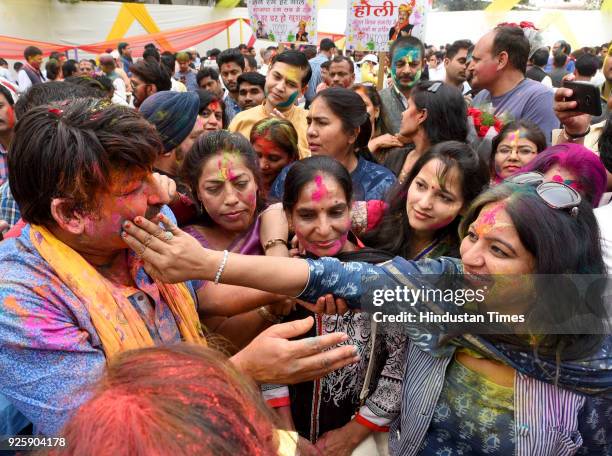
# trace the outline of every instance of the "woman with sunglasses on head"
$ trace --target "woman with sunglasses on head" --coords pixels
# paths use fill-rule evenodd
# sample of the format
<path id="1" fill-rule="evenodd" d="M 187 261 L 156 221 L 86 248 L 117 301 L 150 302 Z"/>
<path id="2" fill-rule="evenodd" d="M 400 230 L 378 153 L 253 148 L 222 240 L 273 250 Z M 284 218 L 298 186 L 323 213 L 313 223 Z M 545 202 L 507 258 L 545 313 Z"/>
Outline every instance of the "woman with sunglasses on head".
<path id="1" fill-rule="evenodd" d="M 486 191 L 470 205 L 460 227 L 460 259 L 444 257 L 413 262 L 400 257 L 380 266 L 354 262 L 344 264 L 330 257 L 317 260 L 229 255 L 202 249 L 197 242 L 175 227 L 166 225 L 176 236 L 169 243 L 157 240 L 146 249 L 142 243 L 147 234 L 160 231 L 153 223 L 140 219 L 126 227 L 125 241 L 142 256 L 159 277 L 167 281 L 220 276 L 222 282 L 262 288 L 270 292 L 293 295 L 308 302 L 328 292 L 346 299 L 350 308 L 380 309 L 370 305 L 385 294 L 384 308 L 415 315 L 416 323 L 405 317 L 402 324 L 410 338 L 403 384 L 401 416 L 392 424 L 390 435 L 391 454 L 428 456 L 449 450 L 473 455 L 510 454 L 537 456 L 573 454 L 582 447 L 586 454 L 605 454 L 612 423 L 608 418 L 612 385 L 612 344 L 610 336 L 594 326 L 605 315 L 599 289 L 591 287 L 586 297 L 567 292 L 567 274 L 600 274 L 605 273 L 599 242 L 599 232 L 591 206 L 573 188 L 559 182 L 538 182 L 520 185 L 505 183 Z M 475 328 L 442 323 L 421 323 L 416 316 L 425 311 L 446 315 L 464 311 L 453 300 L 419 299 L 408 302 L 392 292 L 399 287 L 409 290 L 449 288 L 466 279 L 470 287 L 484 290 L 484 309 L 501 309 L 499 305 L 510 305 L 515 317 L 522 315 L 522 324 L 506 328 L 506 335 L 475 334 Z M 590 325 L 569 333 L 567 325 L 580 315 Z M 548 275 L 545 281 L 532 274 Z M 489 292 L 481 284 L 493 286 Z"/>
<path id="2" fill-rule="evenodd" d="M 541 129 L 536 125 L 529 121 L 522 119 L 517 121 L 513 121 L 505 125 L 501 130 L 498 135 L 493 138 L 492 142 L 490 163 L 491 179 L 491 184 L 498 184 L 513 174 L 517 172 L 531 161 L 541 152 L 547 147 L 545 136 Z"/>
<path id="3" fill-rule="evenodd" d="M 413 149 L 400 150 L 386 158 L 383 163 L 397 175 L 400 182 L 404 182 L 418 159 L 432 146 L 443 141 L 453 141 L 466 142 L 467 134 L 466 105 L 463 97 L 456 88 L 439 81 L 420 81 L 411 90 L 407 107 L 402 116 L 399 134 L 405 142 L 415 144 Z"/>
<path id="4" fill-rule="evenodd" d="M 607 180 L 606 170 L 598 156 L 583 146 L 576 144 L 560 144 L 548 148 L 538 155 L 524 167 L 520 169 L 519 173 L 535 171 L 543 173 L 545 180 L 563 183 L 573 188 L 595 207 L 599 206 L 600 201 L 606 188 Z"/>
<path id="5" fill-rule="evenodd" d="M 312 155 L 325 155 L 333 158 L 340 162 L 350 173 L 353 186 L 353 196 L 355 200 L 365 201 L 374 200 L 382 200 L 387 191 L 395 181 L 393 174 L 386 168 L 364 158 L 364 151 L 370 138 L 372 126 L 366 109 L 366 105 L 358 94 L 347 89 L 334 87 L 319 92 L 313 100 L 309 110 L 307 119 L 308 123 L 307 137 L 310 150 Z M 284 181 L 291 165 L 283 169 L 275 181 L 270 191 L 270 198 L 280 201 L 283 195 Z"/>

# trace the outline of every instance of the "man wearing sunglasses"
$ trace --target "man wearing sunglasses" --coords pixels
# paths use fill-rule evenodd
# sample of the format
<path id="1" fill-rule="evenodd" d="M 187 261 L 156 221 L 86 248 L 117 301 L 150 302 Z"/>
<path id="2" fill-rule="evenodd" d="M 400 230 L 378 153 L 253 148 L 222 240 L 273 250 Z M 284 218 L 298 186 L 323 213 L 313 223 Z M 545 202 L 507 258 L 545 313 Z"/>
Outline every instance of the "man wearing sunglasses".
<path id="1" fill-rule="evenodd" d="M 548 143 L 550 144 L 552 130 L 558 127 L 559 123 L 555 116 L 553 109 L 553 92 L 541 84 L 525 77 L 526 68 L 530 49 L 530 45 L 521 28 L 516 26 L 498 26 L 480 39 L 475 46 L 467 72 L 474 72 L 471 84 L 474 89 L 482 89 L 474 98 L 473 106 L 492 105 L 497 116 L 506 116 L 515 120 L 525 119 L 534 122 L 544 131 Z"/>

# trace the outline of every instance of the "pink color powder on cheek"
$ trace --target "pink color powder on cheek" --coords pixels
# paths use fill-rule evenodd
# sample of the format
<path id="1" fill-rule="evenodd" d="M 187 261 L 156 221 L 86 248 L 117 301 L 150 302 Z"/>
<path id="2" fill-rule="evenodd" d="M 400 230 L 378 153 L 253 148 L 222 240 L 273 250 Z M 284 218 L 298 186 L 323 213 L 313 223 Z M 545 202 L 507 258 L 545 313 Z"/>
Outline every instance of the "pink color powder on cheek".
<path id="1" fill-rule="evenodd" d="M 312 201 L 319 201 L 327 195 L 327 189 L 324 183 L 323 184 L 323 179 L 321 175 L 317 175 L 314 180 L 316 186 L 316 190 L 312 192 L 311 197 Z"/>

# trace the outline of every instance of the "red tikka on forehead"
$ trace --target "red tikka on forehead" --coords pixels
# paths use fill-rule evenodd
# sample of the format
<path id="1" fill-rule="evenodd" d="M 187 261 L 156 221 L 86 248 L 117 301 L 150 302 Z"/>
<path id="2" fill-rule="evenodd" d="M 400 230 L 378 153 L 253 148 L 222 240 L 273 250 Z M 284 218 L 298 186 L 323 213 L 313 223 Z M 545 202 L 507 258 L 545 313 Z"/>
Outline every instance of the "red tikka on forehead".
<path id="1" fill-rule="evenodd" d="M 213 100 L 208 104 L 207 109 L 212 110 L 210 111 L 215 111 L 219 109 L 220 109 L 220 104 L 218 100 Z"/>
<path id="2" fill-rule="evenodd" d="M 266 155 L 271 152 L 280 150 L 279 146 L 273 141 L 269 132 L 266 133 L 268 134 L 260 136 L 256 136 L 255 143 L 257 143 L 261 146 L 262 150 L 262 154 Z"/>

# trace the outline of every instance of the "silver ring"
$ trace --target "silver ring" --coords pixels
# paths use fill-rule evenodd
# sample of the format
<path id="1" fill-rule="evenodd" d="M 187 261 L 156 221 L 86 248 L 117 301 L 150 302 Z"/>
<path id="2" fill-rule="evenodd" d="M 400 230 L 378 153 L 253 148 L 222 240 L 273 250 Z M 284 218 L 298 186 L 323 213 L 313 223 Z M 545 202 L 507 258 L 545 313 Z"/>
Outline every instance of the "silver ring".
<path id="1" fill-rule="evenodd" d="M 173 239 L 174 236 L 172 232 L 168 231 L 165 231 L 164 234 L 164 240 L 167 242 Z"/>

